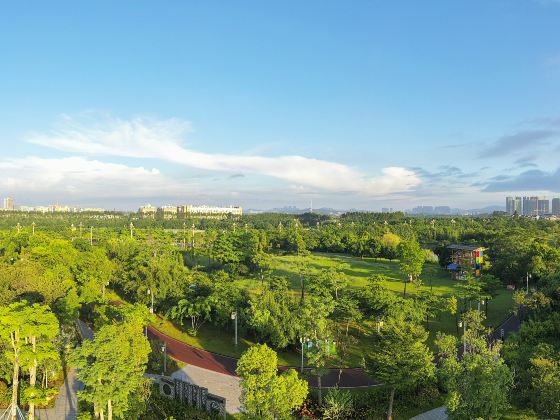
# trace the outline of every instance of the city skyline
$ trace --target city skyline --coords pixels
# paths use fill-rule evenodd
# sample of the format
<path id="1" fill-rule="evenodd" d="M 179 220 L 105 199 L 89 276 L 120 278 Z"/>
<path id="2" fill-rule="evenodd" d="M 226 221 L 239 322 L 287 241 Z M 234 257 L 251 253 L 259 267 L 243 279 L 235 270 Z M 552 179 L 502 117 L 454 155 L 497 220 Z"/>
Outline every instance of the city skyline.
<path id="1" fill-rule="evenodd" d="M 470 209 L 502 204 L 504 195 L 554 196 L 560 192 L 560 53 L 559 2 L 524 0 L 516 2 L 492 1 L 420 3 L 416 2 L 331 4 L 311 1 L 273 5 L 254 2 L 215 5 L 172 2 L 157 7 L 147 2 L 98 2 L 85 8 L 64 1 L 29 8 L 15 3 L 5 7 L 0 18 L 0 33 L 3 44 L 0 108 L 0 143 L 5 150 L 0 160 L 0 194 L 31 204 L 56 201 L 130 211 L 148 202 L 195 202 L 265 209 L 286 205 L 307 206 L 312 199 L 318 207 L 403 210 L 422 205 L 452 205 Z"/>

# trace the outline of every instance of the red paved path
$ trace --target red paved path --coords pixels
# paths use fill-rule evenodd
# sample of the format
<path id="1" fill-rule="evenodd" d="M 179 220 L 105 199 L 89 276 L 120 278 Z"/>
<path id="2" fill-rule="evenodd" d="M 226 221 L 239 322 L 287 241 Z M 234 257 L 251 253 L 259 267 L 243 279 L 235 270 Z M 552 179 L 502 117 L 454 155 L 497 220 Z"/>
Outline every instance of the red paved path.
<path id="1" fill-rule="evenodd" d="M 171 337 L 152 327 L 148 327 L 148 333 L 151 338 L 156 338 L 166 343 L 167 347 L 167 353 L 174 358 L 182 362 L 213 371 L 229 375 L 236 376 L 235 372 L 237 364 L 237 359 L 232 357 L 217 354 L 194 347 Z M 322 387 L 333 387 L 337 385 L 341 388 L 351 388 L 372 386 L 378 384 L 373 380 L 367 376 L 363 370 L 359 368 L 348 368 L 344 369 L 330 369 L 327 375 L 323 376 L 322 381 Z M 310 375 L 306 375 L 310 386 L 317 387 L 317 382 L 316 378 Z M 279 370 L 285 370 L 291 367 L 287 366 L 279 366 Z M 298 367 L 293 368 L 299 371 Z"/>

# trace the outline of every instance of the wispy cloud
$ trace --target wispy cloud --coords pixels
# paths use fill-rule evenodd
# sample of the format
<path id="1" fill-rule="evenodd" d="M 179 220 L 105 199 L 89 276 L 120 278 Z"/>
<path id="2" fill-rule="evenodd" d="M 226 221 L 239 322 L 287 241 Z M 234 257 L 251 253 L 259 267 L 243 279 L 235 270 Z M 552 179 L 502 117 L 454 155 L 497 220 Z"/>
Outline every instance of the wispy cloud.
<path id="1" fill-rule="evenodd" d="M 158 120 L 143 118 L 126 120 L 110 117 L 99 118 L 95 116 L 87 119 L 64 116 L 54 128 L 46 133 L 35 133 L 28 138 L 31 143 L 79 155 L 111 156 L 158 159 L 204 170 L 249 174 L 257 174 L 276 178 L 295 184 L 332 192 L 353 192 L 376 196 L 413 190 L 421 181 L 414 171 L 401 167 L 389 167 L 382 169 L 380 175 L 370 177 L 344 164 L 294 155 L 271 157 L 235 154 L 214 154 L 196 151 L 183 145 L 185 135 L 190 128 L 190 123 L 178 119 Z"/>
<path id="2" fill-rule="evenodd" d="M 489 192 L 529 191 L 543 191 L 560 192 L 560 168 L 553 172 L 548 172 L 535 169 L 526 171 L 518 175 L 505 179 L 497 177 L 487 185 L 482 191 Z"/>
<path id="3" fill-rule="evenodd" d="M 534 129 L 520 131 L 511 135 L 507 135 L 502 137 L 488 147 L 482 150 L 479 154 L 479 158 L 489 158 L 511 154 L 518 151 L 548 144 L 550 139 L 557 138 L 560 134 L 558 130 L 550 129 Z"/>

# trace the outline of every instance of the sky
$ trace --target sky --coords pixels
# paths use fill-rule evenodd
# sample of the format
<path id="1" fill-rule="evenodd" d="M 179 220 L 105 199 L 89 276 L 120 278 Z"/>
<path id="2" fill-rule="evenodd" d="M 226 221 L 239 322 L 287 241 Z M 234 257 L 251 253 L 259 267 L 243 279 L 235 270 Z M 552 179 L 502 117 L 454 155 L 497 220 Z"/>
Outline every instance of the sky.
<path id="1" fill-rule="evenodd" d="M 471 208 L 504 204 L 506 195 L 560 196 L 560 0 L 306 1 L 61 1 L 2 2 L 0 16 L 0 196 L 12 196 L 20 206 L 59 203 L 127 210 L 143 204 L 219 204 L 264 209 L 288 205 L 350 209 L 411 208 L 419 204 Z"/>

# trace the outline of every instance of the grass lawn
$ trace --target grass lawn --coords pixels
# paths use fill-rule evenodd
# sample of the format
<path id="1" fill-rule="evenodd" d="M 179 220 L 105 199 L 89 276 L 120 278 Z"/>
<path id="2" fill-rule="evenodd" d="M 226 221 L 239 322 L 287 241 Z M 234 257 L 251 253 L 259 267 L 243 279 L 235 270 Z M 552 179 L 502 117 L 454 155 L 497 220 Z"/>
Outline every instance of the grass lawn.
<path id="1" fill-rule="evenodd" d="M 383 285 L 397 294 L 403 292 L 403 284 L 398 261 L 368 258 L 364 259 L 338 254 L 315 253 L 304 257 L 290 256 L 273 256 L 273 267 L 274 274 L 288 277 L 295 296 L 300 289 L 300 281 L 295 263 L 302 258 L 313 268 L 318 270 L 343 263 L 347 264 L 345 272 L 349 280 L 349 286 L 355 288 L 364 287 L 372 275 L 384 275 L 387 279 Z M 241 336 L 237 348 L 233 345 L 233 332 L 229 329 L 216 327 L 208 323 L 201 327 L 196 338 L 188 335 L 184 327 L 158 317 L 153 317 L 153 325 L 166 334 L 197 347 L 225 355 L 239 357 L 253 342 Z M 432 287 L 434 292 L 441 296 L 450 296 L 458 291 L 457 282 L 453 280 L 448 272 L 435 264 L 425 264 L 421 278 L 424 284 L 418 289 L 409 283 L 406 294 L 414 295 L 420 290 Z M 375 327 L 371 321 L 363 321 L 358 325 L 352 326 L 352 334 L 358 338 L 358 342 L 350 348 L 346 360 L 333 363 L 337 366 L 352 367 L 359 366 L 363 350 L 367 348 Z M 512 293 L 505 289 L 489 303 L 486 325 L 496 327 L 506 318 L 512 307 Z M 452 334 L 456 334 L 457 330 L 455 317 L 448 313 L 441 313 L 438 317 L 430 322 L 430 336 L 428 344 L 432 347 L 437 330 Z M 278 354 L 280 364 L 297 366 L 300 362 L 299 353 L 286 351 Z M 252 278 L 243 278 L 236 281 L 252 293 L 257 293 L 261 288 L 260 280 Z"/>

